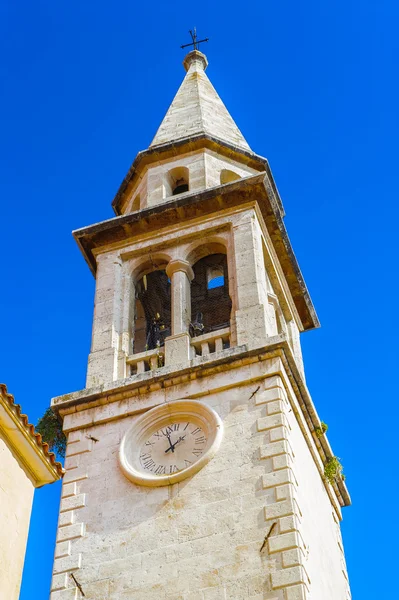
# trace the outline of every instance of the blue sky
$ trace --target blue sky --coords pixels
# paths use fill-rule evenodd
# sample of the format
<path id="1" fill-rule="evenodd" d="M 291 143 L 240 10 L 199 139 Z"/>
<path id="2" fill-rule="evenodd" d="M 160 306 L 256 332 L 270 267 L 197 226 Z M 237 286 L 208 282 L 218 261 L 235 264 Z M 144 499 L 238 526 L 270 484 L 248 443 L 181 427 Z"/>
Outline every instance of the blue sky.
<path id="1" fill-rule="evenodd" d="M 94 281 L 72 238 L 71 230 L 111 217 L 110 202 L 137 152 L 148 146 L 183 76 L 181 44 L 189 41 L 187 30 L 196 24 L 199 34 L 211 38 L 205 49 L 210 63 L 207 73 L 254 151 L 268 158 L 287 212 L 286 225 L 323 327 L 302 336 L 308 385 L 321 417 L 329 424 L 329 440 L 344 465 L 354 506 L 344 509 L 343 534 L 354 599 L 391 598 L 396 570 L 395 520 L 388 515 L 395 508 L 397 396 L 392 373 L 397 365 L 397 261 L 398 179 L 397 156 L 398 124 L 398 3 L 391 0 L 280 2 L 188 2 L 75 1 L 25 1 L 0 3 L 1 103 L 0 171 L 1 279 L 0 309 L 2 349 L 0 378 L 35 423 L 53 396 L 83 388 L 90 342 Z M 21 600 L 48 599 L 60 486 L 53 484 L 36 492 L 21 595 Z M 382 558 L 369 565 L 372 549 L 379 549 Z"/>

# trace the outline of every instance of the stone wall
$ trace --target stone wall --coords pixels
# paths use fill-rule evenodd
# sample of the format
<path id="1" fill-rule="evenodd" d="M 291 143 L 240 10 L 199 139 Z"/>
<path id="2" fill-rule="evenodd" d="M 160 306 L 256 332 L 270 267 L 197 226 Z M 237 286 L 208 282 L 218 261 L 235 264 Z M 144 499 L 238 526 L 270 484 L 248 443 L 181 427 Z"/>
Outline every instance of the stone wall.
<path id="1" fill-rule="evenodd" d="M 207 373 L 205 378 L 176 382 L 141 393 L 137 396 L 65 415 L 64 426 L 69 434 L 51 600 L 71 600 L 79 597 L 71 572 L 89 600 L 245 600 L 347 600 L 348 595 L 341 548 L 338 543 L 337 531 L 340 509 L 321 476 L 322 464 L 281 361 L 277 358 L 260 361 L 241 361 L 240 365 Z M 124 434 L 143 410 L 179 397 L 200 399 L 213 407 L 224 421 L 225 431 L 222 446 L 212 461 L 193 477 L 170 487 L 150 488 L 136 486 L 124 477 L 118 463 L 119 444 Z"/>

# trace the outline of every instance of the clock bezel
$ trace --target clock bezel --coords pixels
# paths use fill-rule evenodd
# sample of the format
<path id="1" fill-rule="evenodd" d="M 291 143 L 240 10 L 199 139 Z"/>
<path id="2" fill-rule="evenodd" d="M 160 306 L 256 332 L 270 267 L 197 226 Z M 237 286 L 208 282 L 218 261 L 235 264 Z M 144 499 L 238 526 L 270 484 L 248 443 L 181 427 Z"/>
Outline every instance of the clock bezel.
<path id="1" fill-rule="evenodd" d="M 219 448 L 223 437 L 223 423 L 216 411 L 200 401 L 180 399 L 171 401 L 153 408 L 144 413 L 128 430 L 125 434 L 120 445 L 119 460 L 121 468 L 125 476 L 134 483 L 145 486 L 156 487 L 174 484 L 193 475 L 203 468 L 214 456 Z M 140 463 L 139 458 L 143 443 L 155 431 L 171 420 L 190 420 L 196 423 L 206 430 L 207 438 L 207 445 L 203 455 L 190 466 L 186 468 L 169 475 L 156 475 L 144 470 Z"/>

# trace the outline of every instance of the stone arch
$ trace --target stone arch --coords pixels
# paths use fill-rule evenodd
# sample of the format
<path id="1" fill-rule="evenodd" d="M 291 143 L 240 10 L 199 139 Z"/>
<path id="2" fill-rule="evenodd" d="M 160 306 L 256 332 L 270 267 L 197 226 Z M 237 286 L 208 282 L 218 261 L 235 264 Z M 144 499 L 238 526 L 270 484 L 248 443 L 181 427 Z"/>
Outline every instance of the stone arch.
<path id="1" fill-rule="evenodd" d="M 163 346 L 166 338 L 171 332 L 171 284 L 166 272 L 166 267 L 172 258 L 168 255 L 163 253 L 155 253 L 144 256 L 134 264 L 130 272 L 134 285 L 134 322 L 132 328 L 132 349 L 135 354 Z"/>
<path id="2" fill-rule="evenodd" d="M 135 260 L 132 265 L 130 270 L 130 274 L 135 282 L 142 278 L 142 276 L 147 274 L 155 270 L 165 270 L 167 265 L 173 259 L 169 254 L 157 252 L 158 253 L 149 253 Z"/>
<path id="3" fill-rule="evenodd" d="M 232 303 L 229 292 L 229 283 L 226 242 L 215 237 L 205 244 L 203 242 L 190 247 L 186 257 L 193 269 L 194 277 L 191 283 L 191 312 L 192 318 L 191 335 L 200 335 L 230 326 Z M 218 286 L 208 285 L 215 276 L 219 276 L 222 280 Z"/>
<path id="4" fill-rule="evenodd" d="M 227 254 L 227 244 L 226 240 L 217 236 L 213 236 L 215 237 L 210 237 L 205 244 L 203 240 L 199 240 L 190 245 L 187 250 L 185 259 L 191 266 L 199 260 L 204 257 L 210 254 Z"/>
<path id="5" fill-rule="evenodd" d="M 166 175 L 165 186 L 166 196 L 177 195 L 189 191 L 189 169 L 186 167 L 180 166 L 172 169 L 168 171 Z"/>

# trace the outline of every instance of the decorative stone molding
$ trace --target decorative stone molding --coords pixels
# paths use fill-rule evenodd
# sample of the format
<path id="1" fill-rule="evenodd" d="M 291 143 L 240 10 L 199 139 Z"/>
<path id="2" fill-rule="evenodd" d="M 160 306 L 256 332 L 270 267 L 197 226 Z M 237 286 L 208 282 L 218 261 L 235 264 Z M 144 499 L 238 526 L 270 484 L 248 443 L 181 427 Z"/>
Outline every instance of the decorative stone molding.
<path id="1" fill-rule="evenodd" d="M 73 541 L 85 536 L 85 523 L 79 518 L 79 509 L 86 507 L 86 494 L 80 492 L 80 483 L 89 476 L 79 466 L 81 455 L 92 450 L 93 442 L 90 438 L 84 436 L 84 430 L 69 432 L 65 463 L 66 471 L 62 489 L 59 520 L 58 525 L 50 600 L 75 600 L 78 591 L 70 574 L 81 568 L 82 554 L 72 552 Z"/>
<path id="2" fill-rule="evenodd" d="M 273 376 L 265 380 L 265 390 L 256 396 L 256 405 L 266 405 L 266 416 L 257 419 L 257 431 L 267 433 L 267 443 L 260 447 L 260 460 L 268 459 L 269 471 L 262 477 L 262 488 L 274 491 L 274 501 L 268 503 L 264 509 L 264 516 L 270 536 L 267 540 L 269 556 L 278 559 L 279 568 L 271 572 L 271 585 L 273 590 L 284 590 L 284 600 L 308 600 L 310 581 L 305 566 L 306 544 L 302 537 L 301 528 L 302 515 L 296 494 L 297 482 L 294 470 L 295 457 L 289 441 L 290 428 L 288 414 L 291 409 L 281 376 Z"/>

